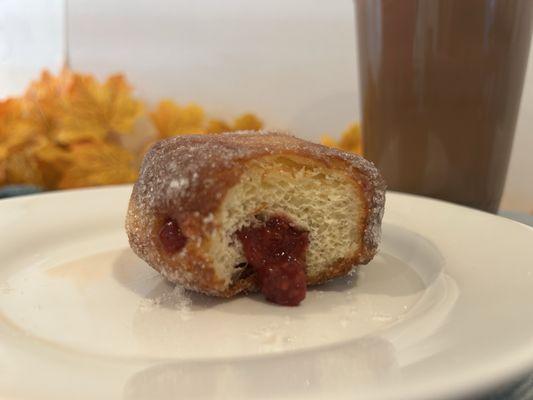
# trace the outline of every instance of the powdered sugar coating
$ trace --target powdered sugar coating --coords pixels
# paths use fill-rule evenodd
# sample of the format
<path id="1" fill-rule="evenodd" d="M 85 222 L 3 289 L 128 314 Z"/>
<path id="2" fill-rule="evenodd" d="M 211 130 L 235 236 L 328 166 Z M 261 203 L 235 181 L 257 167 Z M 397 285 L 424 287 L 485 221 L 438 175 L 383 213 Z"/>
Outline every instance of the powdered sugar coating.
<path id="1" fill-rule="evenodd" d="M 158 308 L 171 308 L 176 312 L 181 320 L 185 321 L 191 319 L 192 315 L 191 310 L 192 301 L 183 287 L 176 285 L 172 290 L 163 292 L 163 293 L 153 298 L 148 298 L 142 299 L 139 308 L 140 312 L 150 312 Z"/>
<path id="2" fill-rule="evenodd" d="M 127 229 L 131 245 L 136 253 L 169 279 L 192 289 L 218 295 L 222 289 L 204 256 L 204 240 L 213 228 L 213 219 L 227 191 L 238 182 L 247 161 L 262 156 L 287 154 L 308 157 L 321 162 L 328 166 L 346 170 L 358 184 L 367 203 L 367 211 L 363 234 L 363 247 L 358 259 L 359 264 L 368 262 L 375 254 L 380 237 L 380 229 L 385 199 L 385 183 L 372 163 L 357 155 L 302 140 L 286 134 L 261 131 L 242 131 L 215 135 L 190 135 L 174 137 L 157 143 L 149 152 L 144 159 L 139 178 L 134 188 L 127 217 Z M 179 253 L 170 258 L 158 251 L 158 244 L 153 232 L 160 216 L 170 216 L 178 222 L 190 240 L 186 247 Z"/>

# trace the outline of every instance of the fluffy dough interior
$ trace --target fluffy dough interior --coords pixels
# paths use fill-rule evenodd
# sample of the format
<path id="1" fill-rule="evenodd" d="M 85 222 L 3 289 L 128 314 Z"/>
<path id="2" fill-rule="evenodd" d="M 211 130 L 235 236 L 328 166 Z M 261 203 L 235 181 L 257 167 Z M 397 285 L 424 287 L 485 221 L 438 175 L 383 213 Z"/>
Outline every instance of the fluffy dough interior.
<path id="1" fill-rule="evenodd" d="M 217 228 L 213 233 L 209 254 L 213 262 L 217 275 L 225 281 L 226 286 L 230 285 L 242 269 L 235 266 L 246 261 L 241 246 L 234 233 L 243 227 L 257 224 L 272 215 L 286 215 L 296 226 L 309 231 L 309 245 L 306 256 L 308 277 L 316 276 L 329 266 L 341 259 L 351 257 L 358 249 L 360 240 L 358 236 L 362 206 L 358 187 L 348 175 L 338 170 L 295 156 L 268 156 L 248 162 L 247 167 L 238 184 L 229 190 L 215 218 Z"/>

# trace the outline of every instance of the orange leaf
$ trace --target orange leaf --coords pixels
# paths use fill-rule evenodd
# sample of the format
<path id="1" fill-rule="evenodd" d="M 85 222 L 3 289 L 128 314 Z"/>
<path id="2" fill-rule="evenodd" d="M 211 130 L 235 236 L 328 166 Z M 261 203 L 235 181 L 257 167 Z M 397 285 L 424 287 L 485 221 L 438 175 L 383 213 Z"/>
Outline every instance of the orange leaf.
<path id="1" fill-rule="evenodd" d="M 43 186 L 48 189 L 53 189 L 57 188 L 58 184 L 62 177 L 63 173 L 70 165 L 73 161 L 73 156 L 68 150 L 51 142 L 47 142 L 35 148 L 34 152 L 34 156 L 42 175 Z"/>
<path id="2" fill-rule="evenodd" d="M 231 131 L 231 127 L 224 121 L 219 119 L 212 119 L 207 122 L 206 132 L 209 133 L 220 133 L 227 132 Z"/>
<path id="3" fill-rule="evenodd" d="M 5 161 L 5 177 L 6 183 L 13 184 L 31 184 L 39 186 L 43 186 L 43 177 L 38 165 L 33 154 L 33 148 L 25 148 L 10 154 Z"/>
<path id="4" fill-rule="evenodd" d="M 163 100 L 158 105 L 155 111 L 149 114 L 155 126 L 158 133 L 158 137 L 164 138 L 182 134 L 191 134 L 204 133 L 203 125 L 204 117 L 204 113 L 202 108 L 195 104 L 191 103 L 183 107 L 180 106 L 171 100 Z"/>
<path id="5" fill-rule="evenodd" d="M 328 135 L 323 135 L 321 139 L 321 143 L 326 146 L 333 147 L 346 151 L 352 152 L 358 154 L 362 154 L 362 139 L 359 125 L 355 123 L 348 125 L 346 130 L 342 133 L 339 141 L 337 142 L 332 138 Z"/>
<path id="6" fill-rule="evenodd" d="M 8 99 L 0 102 L 0 145 L 1 143 L 8 152 L 15 148 L 22 146 L 31 141 L 34 136 L 30 124 L 23 118 L 23 103 L 18 99 Z"/>
<path id="7" fill-rule="evenodd" d="M 7 183 L 7 177 L 6 168 L 8 152 L 6 147 L 5 147 L 0 144 L 0 186 L 1 186 Z"/>
<path id="8" fill-rule="evenodd" d="M 321 136 L 321 143 L 326 146 L 331 147 L 336 147 L 337 145 L 336 141 L 330 135 L 326 134 Z"/>
<path id="9" fill-rule="evenodd" d="M 137 176 L 137 169 L 132 154 L 117 145 L 102 143 L 104 142 L 93 142 L 73 145 L 71 153 L 72 163 L 65 171 L 59 183 L 59 188 L 76 188 L 80 187 L 126 183 L 133 182 Z"/>
<path id="10" fill-rule="evenodd" d="M 249 113 L 246 113 L 234 119 L 233 130 L 237 131 L 242 130 L 260 130 L 263 126 L 263 122 L 257 117 L 253 114 Z"/>
<path id="11" fill-rule="evenodd" d="M 60 121 L 64 111 L 64 97 L 72 81 L 73 75 L 71 71 L 64 68 L 56 78 L 46 70 L 41 73 L 40 79 L 31 83 L 22 98 L 24 117 L 30 125 L 31 129 L 34 134 L 44 135 L 50 138 L 56 135 L 59 128 Z"/>
<path id="12" fill-rule="evenodd" d="M 0 182 L 13 184 L 22 183 L 33 184 L 41 186 L 46 186 L 45 176 L 47 171 L 43 170 L 36 157 L 36 150 L 50 143 L 46 136 L 37 131 L 33 122 L 28 120 L 24 110 L 26 105 L 25 100 L 13 99 L 0 102 Z"/>
<path id="13" fill-rule="evenodd" d="M 362 150 L 362 140 L 359 125 L 354 123 L 348 126 L 346 130 L 341 134 L 341 139 L 339 140 L 339 144 L 340 148 L 349 151 L 361 154 Z"/>
<path id="14" fill-rule="evenodd" d="M 105 140 L 109 134 L 124 134 L 131 133 L 134 124 L 142 112 L 143 107 L 141 102 L 132 97 L 132 90 L 122 75 L 115 75 L 108 78 L 104 84 L 99 83 L 95 78 L 89 75 L 74 74 L 72 78 L 72 82 L 67 91 L 65 101 L 65 112 L 62 117 L 62 126 L 56 138 L 62 143 L 72 143 L 89 140 Z"/>

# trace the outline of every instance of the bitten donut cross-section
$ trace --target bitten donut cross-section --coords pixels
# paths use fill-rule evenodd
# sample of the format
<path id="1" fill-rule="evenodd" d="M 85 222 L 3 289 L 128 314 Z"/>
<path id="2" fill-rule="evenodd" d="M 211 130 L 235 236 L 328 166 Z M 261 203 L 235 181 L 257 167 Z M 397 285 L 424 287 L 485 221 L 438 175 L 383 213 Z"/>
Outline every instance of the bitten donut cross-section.
<path id="1" fill-rule="evenodd" d="M 215 296 L 230 297 L 241 293 L 260 291 L 268 301 L 284 305 L 297 305 L 305 298 L 306 288 L 346 274 L 356 266 L 368 263 L 376 253 L 379 241 L 385 198 L 385 183 L 373 164 L 360 156 L 309 142 L 281 133 L 244 131 L 224 134 L 178 136 L 156 143 L 144 158 L 139 178 L 133 188 L 126 220 L 126 228 L 132 250 L 167 279 L 188 289 Z"/>

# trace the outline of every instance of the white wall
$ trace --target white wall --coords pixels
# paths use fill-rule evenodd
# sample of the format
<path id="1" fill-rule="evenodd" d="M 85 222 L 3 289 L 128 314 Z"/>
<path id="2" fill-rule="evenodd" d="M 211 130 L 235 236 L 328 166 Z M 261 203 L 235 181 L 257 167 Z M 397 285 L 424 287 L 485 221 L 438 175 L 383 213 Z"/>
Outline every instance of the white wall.
<path id="1" fill-rule="evenodd" d="M 349 121 L 356 119 L 357 81 L 352 1 L 288 0 L 163 0 L 143 1 L 69 0 L 68 20 L 70 63 L 73 68 L 103 76 L 112 72 L 125 71 L 141 96 L 150 102 L 167 96 L 181 101 L 196 101 L 217 116 L 230 116 L 246 110 L 256 111 L 273 127 L 284 128 L 314 140 L 323 132 L 339 133 Z M 42 65 L 58 67 L 62 50 L 61 1 L 0 0 L 0 17 L 11 21 L 10 13 L 25 21 L 20 29 L 13 23 L 8 31 L 0 34 L 10 39 L 12 52 L 3 58 L 0 44 L 0 96 L 21 90 L 29 76 L 34 76 Z M 502 208 L 533 212 L 533 186 L 531 182 L 533 170 L 533 136 L 529 129 L 533 124 L 533 62 L 529 67 L 506 189 Z"/>
<path id="2" fill-rule="evenodd" d="M 125 70 L 144 97 L 152 101 L 164 97 L 171 97 L 185 101 L 195 100 L 216 114 L 222 115 L 239 113 L 245 108 L 258 111 L 272 126 L 287 128 L 311 138 L 328 130 L 339 132 L 347 123 L 355 118 L 355 100 L 354 89 L 356 85 L 353 16 L 351 3 L 347 2 L 350 7 L 324 7 L 324 0 L 247 0 L 183 0 L 131 1 L 126 13 L 119 5 L 111 6 L 107 0 L 77 0 L 72 2 L 69 21 L 72 65 L 77 68 L 104 73 Z"/>
<path id="3" fill-rule="evenodd" d="M 63 0 L 36 1 L 32 0 L 0 0 L 0 97 L 21 92 L 28 83 L 28 80 L 38 76 L 43 66 L 58 68 L 62 63 L 63 58 L 64 42 L 63 38 L 64 18 Z"/>
<path id="4" fill-rule="evenodd" d="M 502 202 L 502 208 L 513 210 L 517 210 L 533 214 L 533 48 L 530 54 L 525 84 L 523 92 L 520 111 L 515 136 L 512 155 L 507 177 L 506 185 Z"/>

